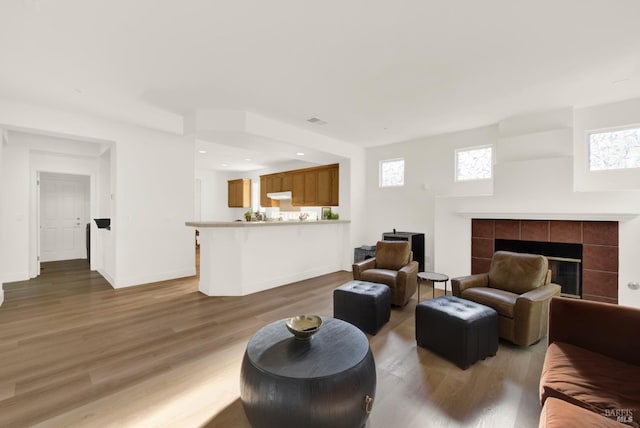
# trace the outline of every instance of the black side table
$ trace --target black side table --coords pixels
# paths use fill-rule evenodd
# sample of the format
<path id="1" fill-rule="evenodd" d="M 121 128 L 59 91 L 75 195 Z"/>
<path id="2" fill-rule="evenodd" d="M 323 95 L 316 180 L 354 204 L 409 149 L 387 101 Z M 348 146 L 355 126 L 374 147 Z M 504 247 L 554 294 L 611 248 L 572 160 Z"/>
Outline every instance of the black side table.
<path id="1" fill-rule="evenodd" d="M 375 396 L 376 378 L 375 363 L 366 336 L 356 327 L 341 320 L 323 317 L 323 324 L 320 330 L 308 340 L 296 339 L 286 328 L 284 319 L 265 326 L 250 338 L 243 360 L 241 371 L 241 398 L 247 417 L 253 427 L 330 427 L 359 428 L 365 425 Z"/>

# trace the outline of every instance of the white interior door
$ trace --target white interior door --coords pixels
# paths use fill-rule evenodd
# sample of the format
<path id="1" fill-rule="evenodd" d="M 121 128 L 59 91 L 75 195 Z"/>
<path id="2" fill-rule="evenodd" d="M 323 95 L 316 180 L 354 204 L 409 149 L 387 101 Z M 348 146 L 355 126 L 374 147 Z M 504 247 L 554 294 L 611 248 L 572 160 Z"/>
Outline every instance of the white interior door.
<path id="1" fill-rule="evenodd" d="M 40 185 L 40 223 L 41 229 L 40 258 L 42 262 L 86 258 L 86 226 L 87 218 L 85 213 L 87 204 L 87 192 L 83 181 L 85 177 L 65 176 L 56 176 L 41 174 Z"/>

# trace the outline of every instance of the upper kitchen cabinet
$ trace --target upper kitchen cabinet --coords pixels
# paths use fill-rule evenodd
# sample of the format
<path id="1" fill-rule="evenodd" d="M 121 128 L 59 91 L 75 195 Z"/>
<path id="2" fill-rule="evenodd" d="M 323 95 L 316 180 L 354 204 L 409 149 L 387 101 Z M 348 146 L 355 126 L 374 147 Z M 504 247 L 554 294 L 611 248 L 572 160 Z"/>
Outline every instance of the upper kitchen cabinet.
<path id="1" fill-rule="evenodd" d="M 237 179 L 228 181 L 228 207 L 233 208 L 247 208 L 251 206 L 251 179 Z"/>
<path id="2" fill-rule="evenodd" d="M 279 207 L 279 200 L 273 200 L 267 197 L 268 193 L 280 192 L 287 189 L 283 189 L 283 173 L 278 173 L 276 174 L 272 174 L 260 176 L 260 187 L 261 191 L 260 198 L 260 205 L 263 207 Z"/>
<path id="3" fill-rule="evenodd" d="M 292 191 L 293 189 L 293 175 L 291 174 L 287 174 L 283 173 L 282 176 L 282 191 Z"/>
<path id="4" fill-rule="evenodd" d="M 276 174 L 261 176 L 261 205 L 269 207 L 274 206 L 278 206 L 278 201 L 273 201 L 266 197 L 266 193 L 274 191 L 292 191 L 292 206 L 339 206 L 339 164 L 333 164 L 324 166 L 288 171 Z M 273 187 L 270 191 L 269 180 L 277 176 L 281 187 L 277 190 Z"/>
<path id="5" fill-rule="evenodd" d="M 335 206 L 339 205 L 339 169 L 337 165 L 317 170 L 317 176 L 316 199 L 318 204 L 322 206 Z"/>

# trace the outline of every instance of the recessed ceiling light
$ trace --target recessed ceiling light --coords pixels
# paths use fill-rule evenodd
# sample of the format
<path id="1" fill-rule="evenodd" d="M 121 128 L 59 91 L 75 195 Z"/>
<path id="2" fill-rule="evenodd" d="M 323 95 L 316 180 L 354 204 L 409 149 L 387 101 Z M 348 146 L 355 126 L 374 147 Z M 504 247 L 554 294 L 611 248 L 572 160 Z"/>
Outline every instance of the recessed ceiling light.
<path id="1" fill-rule="evenodd" d="M 199 153 L 201 154 L 205 154 L 208 152 L 205 150 L 199 150 Z"/>
<path id="2" fill-rule="evenodd" d="M 303 152 L 297 152 L 296 155 L 299 156 L 304 156 L 305 153 Z"/>
<path id="3" fill-rule="evenodd" d="M 229 165 L 225 163 L 221 163 L 222 168 L 223 167 L 227 167 Z"/>
<path id="4" fill-rule="evenodd" d="M 251 158 L 245 158 L 245 162 L 246 160 L 248 162 L 252 160 Z"/>

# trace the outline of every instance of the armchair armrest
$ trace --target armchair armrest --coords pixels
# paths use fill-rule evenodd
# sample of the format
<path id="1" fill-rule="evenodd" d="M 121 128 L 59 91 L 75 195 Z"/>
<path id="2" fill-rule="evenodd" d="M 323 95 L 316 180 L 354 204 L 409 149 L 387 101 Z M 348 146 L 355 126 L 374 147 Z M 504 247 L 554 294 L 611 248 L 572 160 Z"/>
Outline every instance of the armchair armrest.
<path id="1" fill-rule="evenodd" d="M 417 261 L 411 261 L 410 263 L 404 266 L 398 271 L 397 284 L 405 284 L 403 293 L 404 297 L 403 299 L 405 302 L 409 300 L 412 295 L 416 292 L 417 288 L 417 274 L 419 270 L 419 265 Z"/>
<path id="2" fill-rule="evenodd" d="M 513 318 L 515 325 L 514 331 L 515 333 L 514 343 L 524 346 L 528 346 L 547 334 L 547 329 L 549 305 L 549 300 L 554 296 L 560 294 L 561 288 L 558 284 L 549 283 L 518 296 L 515 303 Z"/>
<path id="3" fill-rule="evenodd" d="M 375 257 L 373 257 L 354 264 L 352 266 L 354 280 L 361 280 L 361 273 L 366 270 L 375 268 Z"/>
<path id="4" fill-rule="evenodd" d="M 612 304 L 557 297 L 553 297 L 550 302 L 549 321 L 549 344 L 557 341 L 571 344 L 635 365 L 640 365 L 640 342 L 637 337 L 640 330 L 640 309 Z"/>
<path id="5" fill-rule="evenodd" d="M 410 263 L 402 267 L 398 272 L 402 275 L 415 275 L 417 278 L 418 269 L 419 265 L 417 261 L 411 261 Z"/>
<path id="6" fill-rule="evenodd" d="M 521 305 L 530 305 L 541 302 L 546 302 L 552 297 L 560 294 L 561 289 L 560 285 L 554 283 L 551 283 L 541 286 L 523 294 L 519 295 L 517 299 L 516 306 L 521 299 Z"/>
<path id="7" fill-rule="evenodd" d="M 468 276 L 453 278 L 451 279 L 453 295 L 457 297 L 461 297 L 462 292 L 466 289 L 474 287 L 488 287 L 488 273 L 483 273 L 481 274 L 476 274 Z"/>

